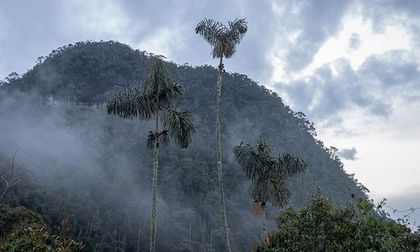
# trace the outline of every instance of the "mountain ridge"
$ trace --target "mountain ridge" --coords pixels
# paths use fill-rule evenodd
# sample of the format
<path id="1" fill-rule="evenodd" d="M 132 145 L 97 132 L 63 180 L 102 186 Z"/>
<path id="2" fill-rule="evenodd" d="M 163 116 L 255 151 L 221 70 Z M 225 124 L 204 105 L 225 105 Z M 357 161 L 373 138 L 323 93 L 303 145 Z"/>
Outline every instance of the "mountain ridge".
<path id="1" fill-rule="evenodd" d="M 302 206 L 318 190 L 337 204 L 351 203 L 354 197 L 366 197 L 361 184 L 351 176 L 345 173 L 343 166 L 334 149 L 325 147 L 321 141 L 317 139 L 314 124 L 308 121 L 303 113 L 291 110 L 275 92 L 271 91 L 242 74 L 234 73 L 223 73 L 222 105 L 222 129 L 223 157 L 225 161 L 226 189 L 228 216 L 232 224 L 236 249 L 241 251 L 252 246 L 252 237 L 259 237 L 259 229 L 244 220 L 250 218 L 247 212 L 252 201 L 247 192 L 247 182 L 232 155 L 232 147 L 242 141 L 252 143 L 260 136 L 274 147 L 275 153 L 288 153 L 302 157 L 308 165 L 307 172 L 289 181 L 293 195 L 290 201 L 290 206 Z M 104 103 L 125 86 L 138 86 L 143 83 L 153 56 L 143 51 L 135 50 L 126 45 L 112 41 L 106 42 L 80 42 L 54 50 L 49 56 L 43 58 L 30 70 L 21 76 L 7 81 L 0 89 L 5 93 L 11 94 L 17 91 L 38 96 L 46 103 L 54 101 L 65 101 L 65 117 L 71 125 L 80 125 L 89 132 L 98 127 L 105 132 L 98 137 L 93 133 L 87 133 L 86 141 L 95 148 L 99 149 L 98 159 L 113 159 L 115 153 L 133 162 L 126 166 L 143 187 L 147 189 L 150 164 L 145 147 L 146 133 L 149 129 L 147 124 L 137 121 L 128 121 L 106 115 L 102 108 L 92 109 L 91 105 Z M 203 225 L 203 219 L 207 226 L 199 232 L 199 236 L 208 237 L 212 227 L 218 227 L 218 213 L 212 211 L 215 185 L 214 181 L 214 110 L 215 84 L 217 76 L 217 70 L 209 65 L 194 67 L 166 62 L 170 77 L 184 88 L 185 98 L 181 105 L 183 109 L 190 111 L 193 116 L 197 131 L 190 148 L 182 151 L 170 146 L 166 149 L 162 159 L 162 166 L 159 177 L 160 197 L 179 214 L 183 216 L 183 209 L 192 209 L 194 218 L 190 221 L 198 225 Z M 177 250 L 172 246 L 176 240 L 182 245 L 178 235 L 165 233 L 168 239 L 163 248 Z M 116 175 L 115 166 L 120 161 L 112 160 L 107 163 L 103 160 L 105 172 Z M 205 246 L 202 237 L 194 237 L 200 243 L 193 246 Z M 277 210 L 272 208 L 268 217 L 276 217 Z M 221 247 L 223 243 L 221 238 L 214 244 Z M 183 217 L 175 218 L 176 223 L 182 222 Z M 134 164 L 144 164 L 137 170 Z M 102 205 L 107 205 L 106 199 L 101 199 Z M 130 237 L 135 237 L 136 233 L 131 230 Z M 73 104 L 87 104 L 85 108 Z M 128 220 L 121 220 L 127 226 Z M 147 220 L 147 213 L 142 218 Z M 100 229 L 107 229 L 111 224 Z M 104 185 L 97 184 L 98 189 Z M 246 229 L 250 230 L 248 235 Z"/>

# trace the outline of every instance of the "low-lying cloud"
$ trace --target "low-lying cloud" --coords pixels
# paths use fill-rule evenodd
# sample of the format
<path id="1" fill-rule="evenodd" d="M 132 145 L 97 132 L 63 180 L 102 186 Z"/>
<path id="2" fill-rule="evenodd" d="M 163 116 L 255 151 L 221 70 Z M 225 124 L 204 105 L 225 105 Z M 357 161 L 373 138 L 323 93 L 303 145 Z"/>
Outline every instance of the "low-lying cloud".
<path id="1" fill-rule="evenodd" d="M 338 156 L 346 160 L 353 160 L 357 159 L 356 154 L 357 156 L 357 152 L 355 148 L 353 147 L 350 149 L 342 149 L 337 152 Z"/>

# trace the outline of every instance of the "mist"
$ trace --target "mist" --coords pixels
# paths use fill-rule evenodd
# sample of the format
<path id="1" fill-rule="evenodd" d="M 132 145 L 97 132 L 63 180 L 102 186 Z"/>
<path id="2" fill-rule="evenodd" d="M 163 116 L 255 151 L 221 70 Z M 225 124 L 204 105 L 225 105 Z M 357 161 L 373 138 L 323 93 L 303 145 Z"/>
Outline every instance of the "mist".
<path id="1" fill-rule="evenodd" d="M 82 106 L 75 103 L 65 102 L 50 97 L 46 99 L 36 95 L 30 95 L 19 92 L 12 92 L 2 95 L 0 102 L 0 155 L 4 163 L 9 163 L 16 150 L 15 169 L 20 180 L 13 193 L 19 193 L 23 195 L 16 204 L 28 205 L 37 200 L 67 205 L 64 213 L 58 213 L 57 220 L 49 220 L 54 227 L 60 219 L 69 218 L 74 220 L 73 227 L 79 238 L 83 240 L 84 232 L 88 233 L 91 225 L 97 225 L 97 233 L 103 224 L 110 230 L 108 239 L 121 239 L 125 244 L 125 249 L 133 250 L 138 238 L 145 251 L 148 245 L 151 201 L 150 192 L 151 163 L 150 150 L 146 150 L 146 137 L 152 125 L 147 122 L 136 120 L 124 120 L 107 114 L 104 106 Z M 166 154 L 177 150 L 173 143 L 163 149 L 158 188 L 170 201 L 158 197 L 158 239 L 166 241 L 158 246 L 166 251 L 186 247 L 197 246 L 198 242 L 209 243 L 211 238 L 214 246 L 224 243 L 217 224 L 219 220 L 213 216 L 209 216 L 206 212 L 214 212 L 215 205 L 197 202 L 185 203 L 172 199 L 171 194 L 165 191 L 165 185 L 177 183 L 177 181 L 169 181 L 166 174 L 171 172 L 170 158 L 165 158 Z M 247 199 L 250 206 L 235 214 L 233 226 L 254 230 L 255 235 L 259 232 L 254 222 L 259 219 L 251 215 L 251 200 Z M 42 214 L 50 213 L 49 206 L 39 203 L 38 211 Z M 243 198 L 247 191 L 247 184 L 244 183 L 242 195 L 231 195 L 231 198 Z M 208 202 L 217 202 L 217 193 L 209 194 Z M 192 209 L 194 204 L 202 204 L 201 214 Z M 3 165 L 0 172 L 7 175 L 9 166 Z M 202 149 L 202 145 L 197 141 L 195 149 Z M 96 206 L 92 214 L 84 211 Z M 228 207 L 235 203 L 228 200 Z M 104 224 L 95 223 L 99 218 Z"/>
<path id="2" fill-rule="evenodd" d="M 23 206 L 43 216 L 45 222 L 52 232 L 59 233 L 62 221 L 68 219 L 71 226 L 69 237 L 84 242 L 89 250 L 121 249 L 127 251 L 148 250 L 151 209 L 151 183 L 152 151 L 146 148 L 147 136 L 153 128 L 150 122 L 124 119 L 106 114 L 105 104 L 126 85 L 130 87 L 141 87 L 152 61 L 151 55 L 114 41 L 96 42 L 87 41 L 61 47 L 45 57 L 28 72 L 4 83 L 0 93 L 0 174 L 8 174 L 12 156 L 17 151 L 15 167 L 20 181 L 7 195 L 5 201 L 13 207 Z M 302 158 L 308 166 L 305 172 L 286 182 L 292 193 L 288 206 L 298 208 L 306 205 L 317 191 L 337 205 L 351 205 L 355 198 L 366 198 L 363 185 L 345 171 L 335 148 L 326 146 L 316 138 L 316 130 L 305 114 L 291 110 L 277 94 L 242 74 L 225 72 L 223 76 L 223 87 L 221 119 L 222 123 L 222 148 L 227 215 L 234 251 L 247 251 L 261 240 L 262 218 L 252 214 L 254 201 L 249 192 L 249 182 L 232 153 L 232 148 L 242 142 L 253 144 L 259 137 L 273 147 L 273 155 L 287 153 Z M 166 62 L 166 66 L 172 80 L 182 85 L 185 98 L 179 104 L 180 110 L 191 112 L 196 132 L 188 149 L 180 149 L 171 139 L 168 146 L 160 147 L 158 181 L 158 251 L 222 251 L 224 246 L 216 174 L 214 123 L 216 69 L 210 66 L 195 67 Z M 268 231 L 276 229 L 275 219 L 281 210 L 268 204 L 267 213 Z"/>

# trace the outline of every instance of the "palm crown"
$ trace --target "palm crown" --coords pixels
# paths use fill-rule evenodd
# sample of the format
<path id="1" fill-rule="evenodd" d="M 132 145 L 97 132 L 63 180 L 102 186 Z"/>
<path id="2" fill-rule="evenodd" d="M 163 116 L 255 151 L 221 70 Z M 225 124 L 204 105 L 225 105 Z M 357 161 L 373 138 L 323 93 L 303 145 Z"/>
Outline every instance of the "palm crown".
<path id="1" fill-rule="evenodd" d="M 182 148 L 187 148 L 191 141 L 192 135 L 195 131 L 188 112 L 178 112 L 175 108 L 182 96 L 182 90 L 181 86 L 173 82 L 169 79 L 167 71 L 162 60 L 156 59 L 151 68 L 148 76 L 142 89 L 138 88 L 127 88 L 115 96 L 107 105 L 107 110 L 109 114 L 115 114 L 121 117 L 133 119 L 136 118 L 148 120 L 153 117 L 157 117 L 165 129 L 160 132 L 150 132 L 148 140 L 148 146 L 152 147 L 156 141 L 166 145 L 168 137 L 167 134 L 174 138 L 175 142 Z"/>
<path id="2" fill-rule="evenodd" d="M 229 58 L 234 55 L 236 51 L 236 47 L 240 42 L 245 34 L 247 30 L 247 22 L 245 18 L 241 19 L 236 19 L 232 22 L 228 22 L 228 26 L 221 23 L 212 19 L 205 19 L 198 23 L 195 29 L 196 33 L 204 37 L 204 38 L 213 48 L 212 50 L 213 58 L 223 58 L 221 57 Z"/>
<path id="3" fill-rule="evenodd" d="M 228 27 L 221 23 L 211 19 L 205 19 L 198 23 L 195 29 L 195 32 L 203 37 L 213 48 L 212 50 L 213 58 L 220 58 L 218 77 L 216 85 L 216 150 L 217 172 L 218 185 L 221 210 L 221 214 L 223 225 L 226 251 L 230 252 L 231 250 L 225 202 L 224 197 L 222 160 L 221 141 L 221 125 L 220 118 L 221 102 L 222 80 L 222 73 L 224 70 L 223 57 L 228 58 L 234 55 L 237 46 L 240 42 L 247 30 L 247 23 L 245 19 L 236 19 L 232 22 L 228 22 Z"/>
<path id="4" fill-rule="evenodd" d="M 291 194 L 286 185 L 286 178 L 294 174 L 302 172 L 306 168 L 306 164 L 299 158 L 286 154 L 280 155 L 276 158 L 271 155 L 272 151 L 271 147 L 267 144 L 259 140 L 255 146 L 251 146 L 250 144 L 243 145 L 242 143 L 234 148 L 234 154 L 240 165 L 244 171 L 246 176 L 252 181 L 251 188 L 251 194 L 256 203 L 260 203 L 263 208 L 268 200 L 275 205 L 282 208 L 286 203 Z"/>

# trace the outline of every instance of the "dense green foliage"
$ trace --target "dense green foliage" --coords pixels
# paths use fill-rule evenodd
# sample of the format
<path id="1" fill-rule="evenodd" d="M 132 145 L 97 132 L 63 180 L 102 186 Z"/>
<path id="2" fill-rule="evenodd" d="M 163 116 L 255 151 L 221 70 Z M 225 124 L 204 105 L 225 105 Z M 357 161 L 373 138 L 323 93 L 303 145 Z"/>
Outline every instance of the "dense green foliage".
<path id="1" fill-rule="evenodd" d="M 276 206 L 281 207 L 287 204 L 287 201 L 291 194 L 286 184 L 286 180 L 292 175 L 303 172 L 306 167 L 304 161 L 289 154 L 284 154 L 277 157 L 272 156 L 272 147 L 264 142 L 260 138 L 257 142 L 255 146 L 241 143 L 239 146 L 235 146 L 234 151 L 235 156 L 246 175 L 251 181 L 251 194 L 255 203 L 259 204 L 264 209 L 268 200 L 270 202 Z"/>
<path id="2" fill-rule="evenodd" d="M 302 251 L 407 251 L 420 251 L 420 231 L 412 232 L 408 227 L 388 218 L 387 214 L 381 210 L 381 205 L 374 211 L 373 205 L 368 201 L 361 199 L 357 200 L 357 209 L 353 206 L 341 207 L 336 207 L 318 193 L 308 205 L 299 210 L 290 208 L 280 214 L 277 219 L 278 229 L 271 234 L 264 237 L 262 242 L 254 251 L 259 252 Z"/>
<path id="3" fill-rule="evenodd" d="M 43 149 L 38 148 L 32 152 L 19 149 L 17 160 L 17 169 L 27 175 L 7 193 L 5 200 L 14 206 L 22 205 L 41 214 L 48 225 L 56 234 L 63 219 L 68 218 L 71 224 L 70 233 L 75 240 L 82 240 L 89 250 L 96 246 L 105 251 L 111 248 L 124 248 L 129 251 L 135 249 L 139 239 L 141 248 L 147 248 L 150 216 L 150 194 L 151 162 L 145 138 L 154 125 L 108 116 L 103 105 L 126 86 L 134 88 L 143 86 L 152 58 L 147 54 L 116 42 L 84 42 L 58 48 L 22 76 L 11 78 L 0 89 L 0 115 L 15 124 L 12 128 L 41 126 L 48 123 L 48 138 L 41 134 L 40 141 L 50 143 L 64 133 L 71 136 L 82 144 L 76 152 L 70 144 L 46 150 L 48 155 L 37 154 Z M 248 211 L 252 203 L 248 191 L 249 183 L 233 156 L 231 149 L 242 141 L 253 142 L 261 135 L 274 149 L 275 153 L 288 153 L 302 158 L 308 166 L 305 172 L 288 182 L 292 196 L 289 201 L 289 206 L 302 206 L 309 200 L 319 187 L 326 197 L 341 205 L 352 201 L 351 193 L 363 198 L 362 186 L 344 171 L 342 165 L 333 148 L 326 148 L 316 137 L 313 124 L 308 121 L 302 113 L 296 113 L 284 104 L 279 96 L 241 74 L 224 72 L 221 118 L 226 200 L 232 235 L 232 246 L 234 251 L 248 251 L 260 236 L 259 220 Z M 159 243 L 157 250 L 166 251 L 189 251 L 201 249 L 209 251 L 210 247 L 218 251 L 223 250 L 223 242 L 217 193 L 214 128 L 215 85 L 218 70 L 209 66 L 192 67 L 187 65 L 178 65 L 168 62 L 166 66 L 173 80 L 183 85 L 185 96 L 180 108 L 191 113 L 196 129 L 196 133 L 188 150 L 182 150 L 171 144 L 161 152 L 159 182 L 159 216 L 158 239 L 165 242 Z M 20 146 L 9 145 L 0 147 L 0 174 L 7 174 L 11 153 Z M 277 209 L 269 207 L 266 215 L 270 220 L 279 213 Z M 9 141 L 2 128 L 0 143 Z M 29 138 L 34 136 L 19 133 L 22 137 Z"/>
<path id="4" fill-rule="evenodd" d="M 0 234 L 0 242 L 4 242 L 4 238 L 9 238 L 12 233 L 25 227 L 35 225 L 42 225 L 43 223 L 42 217 L 38 214 L 27 209 L 23 207 L 10 208 L 10 207 L 4 204 L 0 204 L 0 227 L 1 225 Z"/>
<path id="5" fill-rule="evenodd" d="M 66 222 L 62 224 L 62 233 L 59 235 L 51 235 L 46 228 L 41 216 L 38 214 L 23 207 L 11 208 L 4 204 L 0 204 L 0 251 L 27 252 L 45 252 L 49 251 L 54 252 L 64 252 L 81 251 L 85 246 L 80 242 L 76 242 L 73 240 L 65 237 Z"/>

